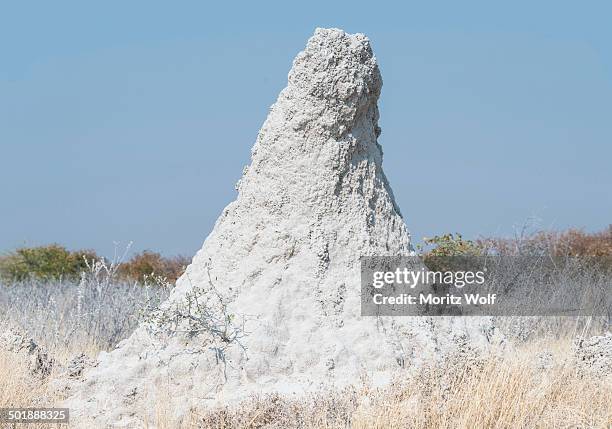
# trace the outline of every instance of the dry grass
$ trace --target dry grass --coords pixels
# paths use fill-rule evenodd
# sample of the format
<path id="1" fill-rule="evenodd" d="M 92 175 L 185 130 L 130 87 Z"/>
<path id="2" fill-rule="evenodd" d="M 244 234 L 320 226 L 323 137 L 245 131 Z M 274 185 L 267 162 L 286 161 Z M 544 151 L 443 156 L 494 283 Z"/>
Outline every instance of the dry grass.
<path id="1" fill-rule="evenodd" d="M 381 428 L 562 428 L 609 428 L 612 424 L 612 386 L 610 382 L 581 376 L 571 365 L 558 365 L 548 370 L 538 369 L 535 364 L 538 347 L 530 347 L 505 358 L 490 358 L 478 367 L 465 367 L 458 372 L 450 373 L 443 367 L 428 368 L 409 382 L 397 382 L 385 389 L 372 389 L 367 386 L 354 387 L 340 392 L 323 392 L 298 399 L 284 398 L 276 395 L 254 398 L 235 407 L 223 408 L 197 416 L 197 423 L 188 427 L 233 428 Z M 567 356 L 567 344 L 556 344 L 558 357 Z"/>
<path id="2" fill-rule="evenodd" d="M 0 351 L 0 408 L 7 407 L 16 407 L 33 404 L 37 402 L 39 398 L 46 396 L 46 383 L 42 383 L 30 374 L 26 363 L 10 352 Z"/>
<path id="3" fill-rule="evenodd" d="M 49 383 L 45 380 L 33 375 L 24 361 L 17 356 L 9 352 L 4 351 L 0 351 L 0 408 L 39 407 L 50 407 L 54 399 L 49 390 Z M 63 426 L 53 425 L 54 426 L 39 424 L 19 424 L 16 426 L 4 426 L 0 423 L 1 428 L 10 427 L 28 429 L 48 428 L 50 427 L 57 428 Z"/>
<path id="4" fill-rule="evenodd" d="M 612 424 L 612 384 L 609 379 L 595 379 L 579 373 L 567 358 L 570 354 L 568 341 L 557 340 L 551 344 L 531 344 L 504 357 L 492 357 L 474 365 L 460 367 L 455 364 L 425 368 L 411 380 L 397 381 L 389 387 L 381 389 L 372 388 L 366 383 L 339 391 L 322 391 L 298 398 L 275 395 L 256 397 L 234 406 L 204 411 L 194 411 L 180 428 L 343 428 L 467 428 L 610 428 Z M 26 363 L 8 352 L 0 352 L 0 407 L 51 406 L 57 398 L 47 382 L 30 373 Z M 171 429 L 179 427 L 172 421 L 172 410 L 167 409 L 168 401 L 162 401 L 155 411 L 155 421 L 145 427 Z M 537 368 L 537 354 L 543 349 L 553 352 L 555 365 L 548 369 Z"/>

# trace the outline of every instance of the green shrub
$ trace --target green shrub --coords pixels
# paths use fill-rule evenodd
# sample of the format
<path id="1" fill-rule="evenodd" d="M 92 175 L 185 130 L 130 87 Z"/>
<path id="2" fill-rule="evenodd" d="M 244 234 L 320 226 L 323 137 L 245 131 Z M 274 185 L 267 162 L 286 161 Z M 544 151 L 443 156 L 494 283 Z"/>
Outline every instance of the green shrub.
<path id="1" fill-rule="evenodd" d="M 439 236 L 435 236 L 431 238 L 424 238 L 424 242 L 429 248 L 418 246 L 419 253 L 428 269 L 435 271 L 452 271 L 458 268 L 455 266 L 461 267 L 469 258 L 482 255 L 485 249 L 477 243 L 470 240 L 463 239 L 462 235 L 458 233 L 454 234 L 450 233 Z"/>
<path id="2" fill-rule="evenodd" d="M 72 252 L 63 247 L 56 244 L 51 245 L 27 248 L 21 248 L 0 259 L 0 275 L 4 280 L 13 281 L 20 281 L 29 278 L 35 278 L 45 280 L 54 280 L 62 278 L 67 279 L 75 279 L 79 277 L 81 272 L 87 268 L 85 259 L 90 260 L 99 258 L 95 252 L 90 250 L 81 250 Z"/>
<path id="3" fill-rule="evenodd" d="M 458 233 L 454 234 L 451 233 L 440 236 L 435 236 L 432 238 L 424 238 L 424 242 L 428 245 L 435 245 L 435 247 L 424 252 L 424 256 L 436 257 L 451 256 L 477 256 L 482 253 L 483 249 L 480 245 L 470 240 L 463 239 L 461 234 Z"/>

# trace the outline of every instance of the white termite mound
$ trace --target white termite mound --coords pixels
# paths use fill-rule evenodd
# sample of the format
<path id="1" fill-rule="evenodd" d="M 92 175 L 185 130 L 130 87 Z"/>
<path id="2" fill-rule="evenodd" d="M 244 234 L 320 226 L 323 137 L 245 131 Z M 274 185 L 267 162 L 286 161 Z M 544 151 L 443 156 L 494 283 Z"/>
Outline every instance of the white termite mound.
<path id="1" fill-rule="evenodd" d="M 252 160 L 239 182 L 237 199 L 226 207 L 167 302 L 111 353 L 101 353 L 97 366 L 88 370 L 67 401 L 75 419 L 92 418 L 94 426 L 135 426 L 162 405 L 180 419 L 189 409 L 238 400 L 259 392 L 299 392 L 357 382 L 364 378 L 383 384 L 398 372 L 453 353 L 464 347 L 485 348 L 493 329 L 487 319 L 435 318 L 377 318 L 360 316 L 360 256 L 411 254 L 410 237 L 383 170 L 377 103 L 383 82 L 368 39 L 362 34 L 351 35 L 337 29 L 317 29 L 293 64 L 286 89 L 282 90 L 260 131 L 252 151 Z"/>

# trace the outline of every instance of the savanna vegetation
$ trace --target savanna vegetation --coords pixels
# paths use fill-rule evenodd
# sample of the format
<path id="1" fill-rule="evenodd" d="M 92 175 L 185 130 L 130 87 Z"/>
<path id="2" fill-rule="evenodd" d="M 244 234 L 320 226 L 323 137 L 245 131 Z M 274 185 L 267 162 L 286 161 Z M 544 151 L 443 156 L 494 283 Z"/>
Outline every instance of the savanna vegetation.
<path id="1" fill-rule="evenodd" d="M 0 278 L 5 283 L 33 280 L 41 281 L 76 280 L 96 262 L 103 261 L 107 264 L 116 266 L 116 279 L 134 282 L 142 282 L 148 277 L 161 278 L 171 283 L 179 277 L 189 263 L 189 258 L 181 256 L 165 257 L 159 253 L 147 250 L 134 254 L 130 259 L 111 261 L 98 255 L 94 250 L 79 250 L 71 251 L 57 244 L 43 246 L 19 248 L 0 257 Z"/>
<path id="2" fill-rule="evenodd" d="M 474 240 L 468 240 L 458 233 L 446 234 L 423 239 L 425 245 L 418 245 L 417 250 L 425 259 L 452 256 L 475 256 L 485 254 L 491 254 L 508 256 L 541 254 L 557 258 L 576 257 L 612 269 L 612 224 L 606 230 L 590 233 L 577 229 L 562 231 L 540 231 L 528 234 L 523 231 L 514 238 L 481 238 Z M 69 250 L 57 243 L 44 246 L 19 248 L 0 257 L 0 278 L 6 283 L 31 279 L 47 281 L 66 280 L 78 280 L 83 272 L 88 270 L 88 264 L 102 260 L 110 265 L 111 261 L 101 257 L 92 250 Z M 147 277 L 163 278 L 172 284 L 182 273 L 191 260 L 183 256 L 165 257 L 155 251 L 145 250 L 124 261 L 113 261 L 117 266 L 116 278 L 134 282 L 141 282 Z"/>
<path id="3" fill-rule="evenodd" d="M 612 423 L 612 384 L 609 377 L 592 376 L 579 370 L 571 358 L 577 339 L 609 332 L 609 320 L 586 318 L 532 318 L 508 317 L 498 323 L 512 344 L 512 353 L 480 357 L 477 362 L 461 356 L 424 366 L 409 380 L 397 380 L 387 387 L 375 387 L 367 378 L 342 391 L 319 391 L 301 398 L 270 395 L 255 397 L 245 402 L 207 410 L 194 410 L 189 421 L 184 422 L 183 428 L 405 428 L 568 427 L 609 428 Z M 124 260 L 109 261 L 92 251 L 71 251 L 58 244 L 40 247 L 16 249 L 0 258 L 0 334 L 9 328 L 31 339 L 46 353 L 53 364 L 48 375 L 32 371 L 31 362 L 10 350 L 0 349 L 0 407 L 51 406 L 63 398 L 52 381 L 76 361 L 92 360 L 102 351 L 111 350 L 132 332 L 147 313 L 166 299 L 176 278 L 181 274 L 188 262 L 186 258 L 166 258 L 155 252 L 142 252 Z M 425 259 L 443 256 L 494 254 L 503 255 L 542 255 L 548 257 L 578 257 L 583 267 L 601 272 L 601 264 L 610 269 L 612 256 L 612 227 L 595 234 L 577 230 L 520 234 L 511 239 L 494 238 L 469 240 L 456 233 L 429 238 L 418 251 Z M 155 421 L 144 422 L 144 427 L 175 428 L 167 401 L 159 401 Z"/>

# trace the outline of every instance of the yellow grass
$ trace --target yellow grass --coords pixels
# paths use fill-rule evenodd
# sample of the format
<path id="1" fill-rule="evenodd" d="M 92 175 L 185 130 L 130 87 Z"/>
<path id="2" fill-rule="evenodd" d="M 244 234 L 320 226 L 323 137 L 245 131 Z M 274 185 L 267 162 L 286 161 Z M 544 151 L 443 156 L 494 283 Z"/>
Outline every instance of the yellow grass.
<path id="1" fill-rule="evenodd" d="M 439 366 L 423 369 L 415 378 L 408 381 L 399 381 L 385 389 L 374 389 L 361 385 L 338 392 L 323 392 L 298 399 L 292 399 L 275 396 L 254 398 L 235 407 L 203 412 L 195 412 L 183 427 L 244 428 L 276 427 L 281 428 L 353 428 L 357 429 L 430 428 L 608 428 L 612 427 L 612 379 L 596 379 L 579 373 L 569 361 L 563 362 L 569 355 L 569 344 L 557 342 L 545 346 L 554 353 L 557 364 L 548 370 L 538 369 L 536 356 L 543 346 L 535 344 L 500 358 L 492 357 L 477 365 L 456 369 L 457 365 Z M 165 428 L 173 428 L 172 424 L 160 419 L 156 424 Z"/>
<path id="2" fill-rule="evenodd" d="M 512 428 L 591 427 L 610 428 L 611 422 L 612 389 L 598 380 L 580 378 L 572 368 L 559 368 L 544 373 L 523 361 L 488 361 L 482 370 L 459 376 L 444 389 L 437 380 L 426 380 L 433 385 L 431 390 L 408 386 L 401 388 L 399 392 L 385 395 L 389 400 L 381 407 L 371 407 L 356 411 L 353 428 L 396 428 L 411 427 L 434 428 Z"/>
<path id="3" fill-rule="evenodd" d="M 580 373 L 570 364 L 563 364 L 563 357 L 569 354 L 568 345 L 564 343 L 545 346 L 554 352 L 557 364 L 549 370 L 538 369 L 535 364 L 540 345 L 524 348 L 501 358 L 491 357 L 478 365 L 452 370 L 456 365 L 440 366 L 425 368 L 411 381 L 398 381 L 388 388 L 375 389 L 363 384 L 341 391 L 316 393 L 298 399 L 275 396 L 253 398 L 234 407 L 214 410 L 196 410 L 180 425 L 172 420 L 172 410 L 167 409 L 165 400 L 151 413 L 153 421 L 142 426 L 168 429 L 208 427 L 217 428 L 348 428 L 362 429 L 369 428 L 391 429 L 399 428 L 612 428 L 612 386 L 609 379 L 596 379 Z M 30 374 L 26 365 L 9 352 L 0 351 L 0 407 L 51 406 L 57 399 L 47 383 Z"/>

